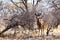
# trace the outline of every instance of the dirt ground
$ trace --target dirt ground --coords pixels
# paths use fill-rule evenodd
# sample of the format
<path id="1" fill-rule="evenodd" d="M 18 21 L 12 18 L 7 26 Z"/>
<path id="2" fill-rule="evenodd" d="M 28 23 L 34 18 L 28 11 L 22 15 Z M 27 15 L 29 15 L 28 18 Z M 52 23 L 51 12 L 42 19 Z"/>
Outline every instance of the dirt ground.
<path id="1" fill-rule="evenodd" d="M 50 31 L 49 36 L 46 36 L 46 29 L 43 33 L 42 35 L 40 30 L 40 33 L 38 30 L 34 31 L 27 31 L 29 30 L 23 31 L 23 33 L 19 32 L 15 35 L 14 36 L 14 31 L 10 30 L 3 34 L 5 35 L 1 36 L 0 35 L 0 40 L 60 40 L 60 33 L 59 29 L 60 31 L 60 27 L 59 25 L 57 29 L 53 29 L 53 31 Z M 36 33 L 36 31 L 37 31 L 37 32 Z M 43 34 L 44 34 L 44 35 L 43 36 Z"/>
<path id="2" fill-rule="evenodd" d="M 60 37 L 58 36 L 43 36 L 45 37 L 41 36 L 40 37 L 36 37 L 26 38 L 21 39 L 23 38 L 8 38 L 0 37 L 0 40 L 60 40 Z"/>
<path id="3" fill-rule="evenodd" d="M 53 33 L 50 32 L 49 36 L 46 36 L 45 34 L 41 36 L 40 32 L 39 35 L 37 31 L 37 33 L 26 34 L 23 34 L 17 33 L 15 37 L 13 34 L 4 34 L 4 36 L 2 36 L 1 35 L 0 40 L 60 40 L 60 32 L 58 30 L 58 32 L 55 30 L 57 32 Z"/>

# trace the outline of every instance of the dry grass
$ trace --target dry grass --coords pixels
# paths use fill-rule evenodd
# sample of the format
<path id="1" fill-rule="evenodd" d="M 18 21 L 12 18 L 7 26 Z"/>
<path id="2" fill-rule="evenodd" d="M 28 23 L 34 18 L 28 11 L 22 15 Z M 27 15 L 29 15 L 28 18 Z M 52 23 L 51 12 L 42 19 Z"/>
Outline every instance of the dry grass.
<path id="1" fill-rule="evenodd" d="M 43 40 L 60 40 L 60 33 L 59 29 L 60 31 L 60 26 L 58 26 L 58 29 L 54 29 L 54 31 L 49 33 L 49 35 L 52 35 L 50 36 L 45 36 L 46 34 L 47 25 L 45 25 L 45 30 L 44 28 L 45 32 L 44 30 L 44 36 L 45 37 L 41 36 L 41 32 L 38 31 L 37 33 L 33 31 L 26 31 L 30 33 L 29 34 L 21 33 L 20 32 L 16 34 L 16 36 L 13 35 L 14 31 L 15 30 L 11 31 L 13 30 L 10 30 L 4 33 L 4 37 L 0 37 L 0 40 L 19 40 L 17 39 L 22 40 L 30 40 L 28 39 L 33 40 L 33 39 L 36 40 L 34 39 L 38 40 L 42 39 Z M 1 27 L 1 29 L 2 29 L 2 28 Z M 39 37 L 38 38 L 38 36 L 39 36 Z"/>

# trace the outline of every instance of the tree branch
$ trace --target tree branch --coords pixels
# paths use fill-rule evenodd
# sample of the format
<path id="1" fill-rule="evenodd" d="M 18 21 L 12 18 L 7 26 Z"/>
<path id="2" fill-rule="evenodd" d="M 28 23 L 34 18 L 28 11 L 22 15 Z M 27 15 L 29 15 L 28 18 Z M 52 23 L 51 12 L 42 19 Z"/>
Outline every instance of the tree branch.
<path id="1" fill-rule="evenodd" d="M 38 2 L 42 1 L 41 0 L 37 0 L 36 4 L 37 6 Z"/>
<path id="2" fill-rule="evenodd" d="M 22 2 L 24 5 L 26 9 L 27 10 L 28 10 L 27 1 L 29 0 L 22 0 Z"/>
<path id="3" fill-rule="evenodd" d="M 20 7 L 13 2 L 13 0 L 10 1 L 17 7 L 23 10 L 24 11 L 25 11 L 20 5 Z"/>

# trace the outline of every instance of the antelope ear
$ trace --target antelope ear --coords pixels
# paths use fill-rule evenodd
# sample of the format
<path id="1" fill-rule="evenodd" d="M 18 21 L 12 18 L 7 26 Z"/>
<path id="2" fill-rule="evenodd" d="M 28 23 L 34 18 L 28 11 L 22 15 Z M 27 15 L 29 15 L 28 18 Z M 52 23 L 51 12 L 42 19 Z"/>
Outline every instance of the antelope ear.
<path id="1" fill-rule="evenodd" d="M 40 16 L 42 14 L 40 13 L 36 14 L 35 12 L 36 17 L 37 16 Z"/>

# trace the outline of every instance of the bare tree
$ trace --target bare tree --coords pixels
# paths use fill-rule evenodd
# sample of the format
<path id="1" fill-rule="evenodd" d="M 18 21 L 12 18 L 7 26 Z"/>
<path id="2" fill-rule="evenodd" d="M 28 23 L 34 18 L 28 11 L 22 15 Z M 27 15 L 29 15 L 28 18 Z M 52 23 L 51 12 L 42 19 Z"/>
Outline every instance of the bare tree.
<path id="1" fill-rule="evenodd" d="M 24 11 L 20 13 L 22 14 L 16 15 L 15 13 L 12 17 L 11 15 L 11 18 L 5 19 L 9 21 L 7 26 L 0 34 L 0 35 L 12 28 L 14 28 L 18 26 L 19 24 L 22 28 L 32 30 L 34 29 L 35 15 L 35 12 L 33 8 L 34 7 L 31 7 L 32 9 L 31 13 L 28 9 L 27 2 L 27 0 L 22 0 L 22 2 L 24 5 L 26 10 L 25 10 L 21 7 L 20 7 L 17 5 L 11 0 L 12 3 L 19 8 L 23 10 Z M 7 23 L 6 20 L 5 23 Z"/>

